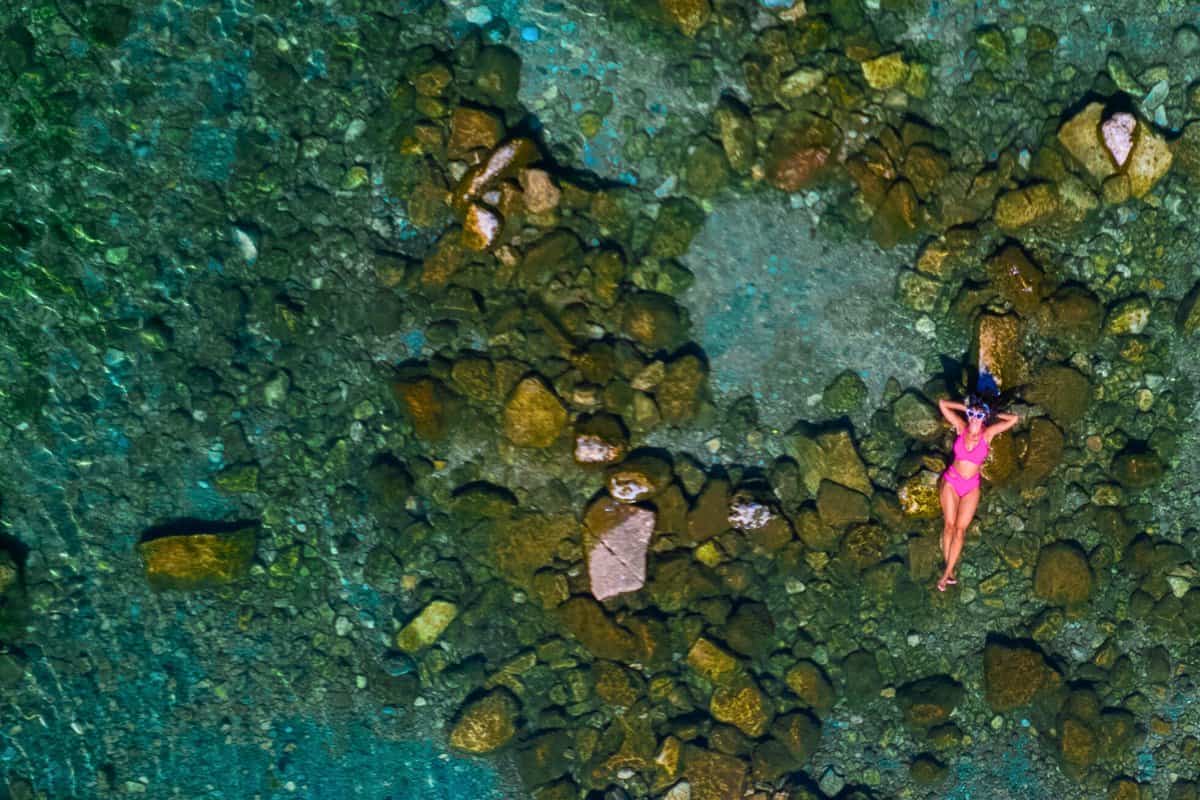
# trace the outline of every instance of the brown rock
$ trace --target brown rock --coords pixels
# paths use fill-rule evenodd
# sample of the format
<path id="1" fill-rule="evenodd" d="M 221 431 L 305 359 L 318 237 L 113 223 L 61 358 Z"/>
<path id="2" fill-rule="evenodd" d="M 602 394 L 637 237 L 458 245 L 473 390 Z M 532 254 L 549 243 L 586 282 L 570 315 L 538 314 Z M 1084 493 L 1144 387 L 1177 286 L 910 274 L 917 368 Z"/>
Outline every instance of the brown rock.
<path id="1" fill-rule="evenodd" d="M 881 248 L 889 249 L 902 242 L 912 240 L 919 228 L 919 209 L 920 205 L 912 185 L 907 180 L 898 180 L 890 186 L 883 200 L 872 219 L 871 226 L 872 237 Z"/>
<path id="2" fill-rule="evenodd" d="M 719 685 L 715 688 L 710 701 L 710 712 L 716 720 L 734 725 L 748 736 L 757 738 L 765 732 L 773 716 L 773 710 L 771 702 L 749 676 L 743 676 L 727 685 Z"/>
<path id="3" fill-rule="evenodd" d="M 418 437 L 431 441 L 440 439 L 445 434 L 448 422 L 447 391 L 441 383 L 433 378 L 425 377 L 411 380 L 400 380 L 393 382 L 392 388 L 400 409 L 408 419 Z"/>
<path id="4" fill-rule="evenodd" d="M 694 417 L 698 410 L 703 388 L 707 378 L 707 367 L 697 356 L 688 353 L 670 361 L 666 367 L 664 380 L 656 387 L 655 396 L 663 421 L 672 424 L 678 424 Z"/>
<path id="5" fill-rule="evenodd" d="M 1132 151 L 1124 168 L 1124 172 L 1129 178 L 1131 195 L 1136 198 L 1143 197 L 1170 169 L 1173 157 L 1171 149 L 1164 139 L 1147 123 L 1139 121 Z"/>
<path id="6" fill-rule="evenodd" d="M 1041 549 L 1035 570 L 1034 589 L 1036 595 L 1056 605 L 1074 605 L 1085 602 L 1090 596 L 1093 582 L 1091 570 L 1086 555 L 1078 545 L 1070 542 L 1055 542 Z"/>
<path id="7" fill-rule="evenodd" d="M 567 411 L 552 390 L 537 377 L 527 377 L 520 382 L 509 397 L 504 410 L 504 431 L 507 438 L 517 446 L 546 448 L 556 441 L 568 419 Z"/>
<path id="8" fill-rule="evenodd" d="M 530 589 L 534 574 L 544 567 L 550 565 L 565 543 L 574 542 L 574 547 L 579 548 L 580 536 L 578 523 L 572 514 L 549 515 L 526 514 L 514 518 L 497 520 L 490 529 L 490 545 L 493 562 L 504 577 L 521 588 Z"/>
<path id="9" fill-rule="evenodd" d="M 777 718 L 772 728 L 772 735 L 784 744 L 791 753 L 802 764 L 810 758 L 817 748 L 821 734 L 821 723 L 811 714 L 804 712 L 796 712 Z"/>
<path id="10" fill-rule="evenodd" d="M 596 601 L 586 597 L 573 597 L 554 610 L 556 615 L 565 628 L 595 657 L 628 664 L 637 662 L 643 652 L 636 637 L 627 629 L 616 624 Z"/>
<path id="11" fill-rule="evenodd" d="M 1004 193 L 996 202 L 994 216 L 996 224 L 1003 230 L 1011 233 L 1026 227 L 1045 223 L 1053 220 L 1060 210 L 1057 193 L 1051 184 L 1040 183 Z"/>
<path id="12" fill-rule="evenodd" d="M 1085 350 L 1091 347 L 1099 338 L 1104 317 L 1104 309 L 1096 297 L 1085 289 L 1074 287 L 1068 287 L 1059 291 L 1043 305 L 1038 316 L 1039 328 L 1042 333 L 1078 349 Z"/>
<path id="13" fill-rule="evenodd" d="M 556 229 L 536 241 L 526 252 L 522 258 L 519 271 L 522 284 L 527 287 L 540 287 L 556 274 L 563 272 L 574 274 L 578 271 L 583 250 L 578 237 L 567 229 Z"/>
<path id="14" fill-rule="evenodd" d="M 832 154 L 840 139 L 840 134 L 831 122 L 808 112 L 798 111 L 787 114 L 778 122 L 767 147 L 765 170 L 768 181 L 777 188 L 787 192 L 794 192 L 813 185 L 829 171 Z"/>
<path id="15" fill-rule="evenodd" d="M 682 332 L 682 324 L 680 319 L 678 306 L 670 296 L 656 292 L 643 291 L 631 295 L 625 303 L 622 315 L 622 331 L 636 342 L 649 350 L 671 349 L 679 344 Z"/>
<path id="16" fill-rule="evenodd" d="M 525 208 L 530 212 L 536 214 L 549 213 L 557 208 L 561 199 L 561 192 L 554 183 L 549 173 L 541 169 L 525 168 L 519 173 Z"/>
<path id="17" fill-rule="evenodd" d="M 1060 675 L 1048 666 L 1042 654 L 1035 649 L 1019 645 L 1010 645 L 992 640 L 986 645 L 984 653 L 984 678 L 985 700 L 994 711 L 1001 712 L 1028 705 L 1039 692 L 1056 688 L 1061 684 Z"/>
<path id="18" fill-rule="evenodd" d="M 731 686 L 742 676 L 743 671 L 737 658 L 707 639 L 700 637 L 694 642 L 687 655 L 688 665 L 714 685 Z"/>
<path id="19" fill-rule="evenodd" d="M 462 243 L 462 235 L 459 228 L 451 228 L 446 231 L 439 240 L 433 252 L 424 260 L 420 283 L 427 288 L 444 287 L 466 261 L 467 252 Z"/>
<path id="20" fill-rule="evenodd" d="M 903 481 L 897 490 L 898 499 L 905 515 L 918 519 L 938 519 L 942 514 L 940 496 L 939 474 L 928 470 L 921 470 Z"/>
<path id="21" fill-rule="evenodd" d="M 466 752 L 479 754 L 493 752 L 508 743 L 516 733 L 515 721 L 519 711 L 518 703 L 506 689 L 496 689 L 466 707 L 451 732 L 448 743 L 454 748 Z"/>
<path id="22" fill-rule="evenodd" d="M 479 203 L 473 202 L 468 206 L 462 229 L 462 240 L 464 247 L 477 251 L 489 250 L 498 240 L 503 226 L 503 222 L 498 213 Z"/>
<path id="23" fill-rule="evenodd" d="M 1060 429 L 1047 419 L 1039 417 L 1032 420 L 1029 425 L 1029 432 L 1022 438 L 1023 446 L 1018 445 L 1022 470 L 1019 476 L 1020 484 L 1026 487 L 1036 486 L 1058 466 L 1062 459 L 1064 447 L 1064 438 Z"/>
<path id="24" fill-rule="evenodd" d="M 866 467 L 858 452 L 850 431 L 842 429 L 819 434 L 816 440 L 822 451 L 823 458 L 819 460 L 824 469 L 823 476 L 843 486 L 868 495 L 873 491 L 873 486 L 868 476 Z"/>
<path id="25" fill-rule="evenodd" d="M 1011 304 L 1018 314 L 1028 317 L 1036 312 L 1043 298 L 1045 289 L 1045 274 L 1027 258 L 1023 250 L 1015 244 L 1009 244 L 994 255 L 987 263 L 988 275 L 1001 296 Z"/>
<path id="26" fill-rule="evenodd" d="M 840 551 L 840 559 L 859 571 L 863 571 L 883 560 L 888 546 L 889 539 L 886 529 L 876 524 L 862 524 L 851 528 L 842 539 Z"/>
<path id="27" fill-rule="evenodd" d="M 1006 388 L 1017 386 L 1025 383 L 1028 377 L 1028 365 L 1021 351 L 1021 327 L 1018 318 L 1014 315 L 982 314 L 979 319 L 977 327 L 978 355 L 979 363 L 988 367 L 1000 386 Z"/>
<path id="28" fill-rule="evenodd" d="M 685 748 L 683 775 L 691 786 L 691 800 L 741 800 L 744 792 L 746 780 L 746 765 L 741 759 L 688 744 Z"/>
<path id="29" fill-rule="evenodd" d="M 709 0 L 659 0 L 660 5 L 668 20 L 687 37 L 694 37 L 699 30 L 708 22 L 711 14 L 711 8 Z"/>
<path id="30" fill-rule="evenodd" d="M 869 518 L 869 499 L 864 495 L 827 480 L 822 480 L 817 499 L 817 510 L 823 523 L 832 527 L 839 528 L 858 522 L 866 522 Z"/>
<path id="31" fill-rule="evenodd" d="M 450 121 L 450 135 L 447 145 L 447 158 L 454 160 L 464 159 L 473 150 L 479 147 L 489 151 L 499 142 L 504 133 L 504 125 L 500 118 L 485 110 L 459 105 L 452 113 Z"/>
<path id="32" fill-rule="evenodd" d="M 1052 418 L 1061 426 L 1068 427 L 1083 417 L 1087 410 L 1092 396 L 1092 388 L 1088 380 L 1083 374 L 1072 368 L 1059 365 L 1049 365 L 1037 371 L 1024 394 L 1026 399 L 1043 407 Z"/>
<path id="33" fill-rule="evenodd" d="M 1096 181 L 1102 181 L 1117 171 L 1115 160 L 1105 145 L 1100 130 L 1103 114 L 1103 103 L 1094 102 L 1089 104 L 1081 111 L 1061 126 L 1057 136 L 1059 141 L 1066 149 L 1086 170 Z"/>
<path id="34" fill-rule="evenodd" d="M 915 681 L 900 687 L 896 696 L 907 724 L 919 728 L 929 728 L 946 722 L 954 709 L 962 699 L 964 692 L 963 686 L 946 675 L 935 675 Z"/>
<path id="35" fill-rule="evenodd" d="M 1067 717 L 1060 725 L 1060 755 L 1069 773 L 1078 776 L 1095 762 L 1096 754 L 1096 737 L 1090 728 L 1083 722 L 1073 717 Z"/>
<path id="36" fill-rule="evenodd" d="M 688 514 L 687 537 L 689 543 L 700 544 L 729 529 L 728 512 L 730 497 L 729 482 L 721 478 L 711 478 L 705 484 L 703 489 Z"/>
<path id="37" fill-rule="evenodd" d="M 140 542 L 138 546 L 143 562 L 147 581 L 153 589 L 178 589 L 189 590 L 230 583 L 247 575 L 255 550 L 255 528 L 249 527 L 229 533 L 200 533 L 162 536 Z"/>
<path id="38" fill-rule="evenodd" d="M 642 453 L 631 457 L 624 461 L 609 468 L 606 480 L 609 493 L 616 499 L 624 503 L 632 503 L 653 498 L 669 485 L 673 477 L 670 464 L 659 457 Z"/>
<path id="39" fill-rule="evenodd" d="M 820 712 L 826 712 L 833 708 L 836 698 L 832 684 L 818 665 L 806 660 L 800 662 L 786 673 L 785 681 L 790 689 L 808 706 Z"/>

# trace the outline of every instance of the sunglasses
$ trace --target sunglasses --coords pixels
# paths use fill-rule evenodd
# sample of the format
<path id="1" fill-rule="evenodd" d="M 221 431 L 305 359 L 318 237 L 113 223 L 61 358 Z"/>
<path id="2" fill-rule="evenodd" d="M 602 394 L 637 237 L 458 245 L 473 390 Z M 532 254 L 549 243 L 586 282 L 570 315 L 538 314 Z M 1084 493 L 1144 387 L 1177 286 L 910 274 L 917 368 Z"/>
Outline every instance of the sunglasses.
<path id="1" fill-rule="evenodd" d="M 977 419 L 981 421 L 985 420 L 988 416 L 988 412 L 982 409 L 968 408 L 966 412 L 968 419 Z"/>

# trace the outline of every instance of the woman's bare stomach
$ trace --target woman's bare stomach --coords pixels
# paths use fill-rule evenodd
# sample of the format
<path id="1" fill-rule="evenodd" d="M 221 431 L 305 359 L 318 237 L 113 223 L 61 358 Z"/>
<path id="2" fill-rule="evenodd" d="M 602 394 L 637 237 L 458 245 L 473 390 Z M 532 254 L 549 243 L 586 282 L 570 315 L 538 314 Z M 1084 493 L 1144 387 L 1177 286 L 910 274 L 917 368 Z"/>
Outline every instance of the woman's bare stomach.
<path id="1" fill-rule="evenodd" d="M 980 466 L 973 462 L 961 459 L 954 461 L 951 465 L 958 474 L 964 478 L 970 478 L 977 474 Z"/>

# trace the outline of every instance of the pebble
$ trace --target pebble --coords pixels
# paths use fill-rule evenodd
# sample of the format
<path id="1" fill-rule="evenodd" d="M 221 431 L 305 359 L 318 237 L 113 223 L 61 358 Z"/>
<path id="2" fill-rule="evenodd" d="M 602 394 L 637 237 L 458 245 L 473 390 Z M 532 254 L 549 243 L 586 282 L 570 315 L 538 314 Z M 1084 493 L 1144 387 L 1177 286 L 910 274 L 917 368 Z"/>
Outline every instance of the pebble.
<path id="1" fill-rule="evenodd" d="M 335 623 L 335 630 L 338 636 L 345 636 L 349 633 L 353 626 L 350 620 L 344 616 L 338 616 Z"/>
<path id="2" fill-rule="evenodd" d="M 465 15 L 468 22 L 481 26 L 486 25 L 492 20 L 493 16 L 491 10 L 486 6 L 476 6 L 468 10 Z"/>
<path id="3" fill-rule="evenodd" d="M 921 641 L 921 637 L 917 634 L 911 633 L 906 637 L 907 644 L 911 647 L 915 647 L 919 645 Z"/>
<path id="4" fill-rule="evenodd" d="M 825 795 L 832 796 L 838 794 L 845 785 L 844 779 L 830 766 L 822 775 L 819 782 L 819 788 Z"/>

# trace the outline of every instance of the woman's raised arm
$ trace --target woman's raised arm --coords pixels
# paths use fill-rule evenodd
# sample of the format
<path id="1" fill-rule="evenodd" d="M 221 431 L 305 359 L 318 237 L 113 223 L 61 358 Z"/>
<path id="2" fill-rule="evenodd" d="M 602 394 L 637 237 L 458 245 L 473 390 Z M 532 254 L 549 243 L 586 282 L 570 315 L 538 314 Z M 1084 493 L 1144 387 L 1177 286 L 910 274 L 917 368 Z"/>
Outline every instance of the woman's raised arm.
<path id="1" fill-rule="evenodd" d="M 954 428 L 957 432 L 961 432 L 966 424 L 963 418 L 953 412 L 959 410 L 965 411 L 965 406 L 961 403 L 953 402 L 943 398 L 938 401 L 939 408 L 943 416 Z"/>

